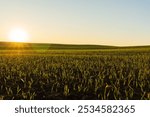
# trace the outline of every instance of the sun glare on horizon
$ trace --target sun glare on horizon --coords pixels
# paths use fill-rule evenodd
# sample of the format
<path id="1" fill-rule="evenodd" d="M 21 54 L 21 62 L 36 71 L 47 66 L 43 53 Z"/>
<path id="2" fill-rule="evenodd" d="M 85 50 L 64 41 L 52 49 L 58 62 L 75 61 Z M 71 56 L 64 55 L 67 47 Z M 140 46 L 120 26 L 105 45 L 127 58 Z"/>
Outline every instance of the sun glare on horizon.
<path id="1" fill-rule="evenodd" d="M 29 38 L 29 37 L 28 33 L 24 30 L 20 28 L 14 28 L 16 29 L 12 29 L 9 34 L 8 37 L 9 35 L 9 40 L 13 42 L 27 42 Z"/>

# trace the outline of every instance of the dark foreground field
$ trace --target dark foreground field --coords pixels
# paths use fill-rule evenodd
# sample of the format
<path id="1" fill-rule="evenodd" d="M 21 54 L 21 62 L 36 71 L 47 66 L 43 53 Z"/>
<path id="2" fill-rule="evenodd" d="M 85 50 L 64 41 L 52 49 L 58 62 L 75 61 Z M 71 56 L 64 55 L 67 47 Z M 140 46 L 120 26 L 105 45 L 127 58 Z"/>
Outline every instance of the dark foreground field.
<path id="1" fill-rule="evenodd" d="M 67 45 L 30 44 L 4 43 L 0 43 L 0 98 L 3 99 L 97 99 L 113 99 L 117 100 L 122 99 L 135 99 L 146 100 L 150 99 L 150 47 L 123 47 L 103 46 L 81 45 L 77 46 L 73 45 Z"/>

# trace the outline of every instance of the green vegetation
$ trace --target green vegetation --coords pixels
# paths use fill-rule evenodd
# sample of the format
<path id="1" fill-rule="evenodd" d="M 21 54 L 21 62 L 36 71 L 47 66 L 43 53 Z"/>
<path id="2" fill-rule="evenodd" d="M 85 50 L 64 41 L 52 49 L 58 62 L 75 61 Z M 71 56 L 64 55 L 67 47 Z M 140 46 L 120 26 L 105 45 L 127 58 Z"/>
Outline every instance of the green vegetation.
<path id="1" fill-rule="evenodd" d="M 21 43 L 17 45 L 8 43 L 0 43 L 0 99 L 118 99 L 141 99 L 143 100 L 150 99 L 150 47 L 118 47 L 106 46 L 78 45 L 80 46 L 70 45 L 46 44 L 44 48 L 44 44 L 23 44 Z"/>
<path id="2" fill-rule="evenodd" d="M 44 44 L 40 43 L 24 43 L 16 42 L 18 43 L 14 42 L 0 42 L 0 50 L 5 50 L 3 49 L 7 50 L 11 50 L 14 49 L 12 50 L 20 49 L 20 47 L 24 49 L 25 50 L 33 49 L 38 50 L 42 50 L 42 49 L 46 50 L 49 49 L 56 50 L 60 49 L 58 50 L 63 49 L 72 49 L 79 50 L 83 49 L 81 50 L 86 49 L 110 49 L 108 48 L 113 49 L 118 47 L 112 46 L 104 46 L 100 45 L 102 46 L 98 45 L 78 45 L 62 44 L 46 44 L 42 43 Z"/>

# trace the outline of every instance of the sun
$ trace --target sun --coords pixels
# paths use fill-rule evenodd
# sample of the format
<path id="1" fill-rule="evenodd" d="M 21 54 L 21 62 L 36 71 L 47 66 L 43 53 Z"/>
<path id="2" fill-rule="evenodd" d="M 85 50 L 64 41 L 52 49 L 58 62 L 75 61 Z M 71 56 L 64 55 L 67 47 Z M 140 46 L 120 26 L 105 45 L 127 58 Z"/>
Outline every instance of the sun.
<path id="1" fill-rule="evenodd" d="M 24 30 L 20 28 L 14 28 L 16 29 L 12 29 L 9 34 L 9 40 L 13 42 L 27 42 L 29 38 L 28 33 Z"/>

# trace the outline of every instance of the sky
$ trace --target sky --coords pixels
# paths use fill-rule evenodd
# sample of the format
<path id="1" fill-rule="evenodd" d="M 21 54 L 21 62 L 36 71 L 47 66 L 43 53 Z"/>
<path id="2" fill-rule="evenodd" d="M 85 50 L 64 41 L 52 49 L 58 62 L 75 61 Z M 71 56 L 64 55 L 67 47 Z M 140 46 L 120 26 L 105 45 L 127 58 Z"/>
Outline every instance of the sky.
<path id="1" fill-rule="evenodd" d="M 41 43 L 79 44 L 86 44 L 109 45 L 121 46 L 144 45 L 150 45 L 150 0 L 0 0 L 0 41 L 12 41 L 8 38 L 10 30 L 16 27 L 19 27 L 25 30 L 29 35 L 28 42 Z"/>

